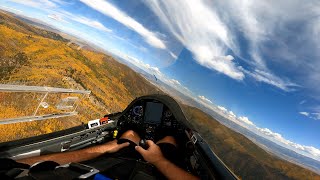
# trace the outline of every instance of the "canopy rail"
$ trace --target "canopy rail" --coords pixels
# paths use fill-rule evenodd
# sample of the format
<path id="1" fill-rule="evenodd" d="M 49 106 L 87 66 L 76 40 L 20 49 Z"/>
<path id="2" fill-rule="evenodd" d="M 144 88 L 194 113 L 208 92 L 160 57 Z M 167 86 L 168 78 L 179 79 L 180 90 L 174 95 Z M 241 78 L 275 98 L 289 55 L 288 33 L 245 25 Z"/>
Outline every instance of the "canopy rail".
<path id="1" fill-rule="evenodd" d="M 31 92 L 54 93 L 69 93 L 86 94 L 90 94 L 91 92 L 92 91 L 82 90 L 67 89 L 61 88 L 57 88 L 41 86 L 32 86 L 18 85 L 14 85 L 0 84 L 0 92 Z"/>
<path id="2" fill-rule="evenodd" d="M 79 104 L 80 99 L 82 99 L 86 96 L 88 96 L 92 91 L 84 90 L 78 90 L 72 89 L 58 88 L 42 86 L 36 86 L 16 85 L 0 84 L 0 92 L 7 93 L 39 93 L 44 94 L 40 100 L 38 105 L 38 103 L 34 104 L 37 105 L 34 112 L 29 115 L 23 115 L 18 117 L 2 118 L 0 116 L 0 124 L 9 124 L 23 122 L 37 121 L 42 120 L 74 116 L 78 114 L 76 110 Z M 38 108 L 48 108 L 49 104 L 46 101 L 48 94 L 65 94 L 63 93 L 70 94 L 77 94 L 77 96 L 81 96 L 81 98 L 70 96 L 72 97 L 66 97 L 62 99 L 56 104 L 51 104 L 51 107 L 54 107 L 58 110 L 52 112 L 38 113 L 40 109 Z M 5 106 L 1 108 L 6 108 Z M 66 112 L 69 108 L 70 110 Z M 2 102 L 6 102 L 5 100 Z"/>

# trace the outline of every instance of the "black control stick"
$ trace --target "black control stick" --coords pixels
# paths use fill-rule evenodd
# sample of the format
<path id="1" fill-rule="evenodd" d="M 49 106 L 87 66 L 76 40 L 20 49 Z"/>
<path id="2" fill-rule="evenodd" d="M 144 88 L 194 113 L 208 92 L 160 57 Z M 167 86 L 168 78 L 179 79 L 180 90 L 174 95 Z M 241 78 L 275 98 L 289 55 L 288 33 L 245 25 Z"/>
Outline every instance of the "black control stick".
<path id="1" fill-rule="evenodd" d="M 147 150 L 149 147 L 149 145 L 147 144 L 145 139 L 141 139 L 139 143 L 139 147 L 140 145 L 143 149 Z"/>

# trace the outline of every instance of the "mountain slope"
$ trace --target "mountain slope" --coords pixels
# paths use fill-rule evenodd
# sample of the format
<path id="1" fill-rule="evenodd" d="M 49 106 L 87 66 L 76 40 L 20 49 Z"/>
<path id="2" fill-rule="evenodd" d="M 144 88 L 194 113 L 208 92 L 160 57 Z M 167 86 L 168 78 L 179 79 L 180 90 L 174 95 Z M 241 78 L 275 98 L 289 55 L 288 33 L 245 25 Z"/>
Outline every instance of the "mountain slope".
<path id="1" fill-rule="evenodd" d="M 83 100 L 78 109 L 80 115 L 76 117 L 65 118 L 61 120 L 52 120 L 44 122 L 31 122 L 19 124 L 5 125 L 0 126 L 0 141 L 5 141 L 47 133 L 67 128 L 90 120 L 99 118 L 108 113 L 121 111 L 135 98 L 142 95 L 156 93 L 157 89 L 142 77 L 126 66 L 116 61 L 110 56 L 101 53 L 88 50 L 76 50 L 76 47 L 68 46 L 66 39 L 58 38 L 58 34 L 52 36 L 53 33 L 31 26 L 7 14 L 0 13 L 0 83 L 5 84 L 14 84 L 57 87 L 78 89 L 88 89 L 92 92 L 89 98 Z M 10 108 L 2 108 L 0 111 L 0 117 L 6 117 L 7 114 L 13 114 L 26 111 L 17 104 L 26 104 L 20 99 L 16 99 L 15 105 Z M 5 129 L 11 129 L 7 132 Z M 16 129 L 20 132 L 17 133 Z"/>
<path id="2" fill-rule="evenodd" d="M 316 179 L 320 179 L 320 176 L 311 171 L 289 162 L 281 159 L 267 152 L 255 144 L 243 135 L 232 130 L 221 124 L 209 115 L 196 108 L 188 106 L 183 106 L 187 117 L 192 124 L 206 140 L 210 145 L 215 153 L 224 161 L 227 166 L 243 179 Z"/>

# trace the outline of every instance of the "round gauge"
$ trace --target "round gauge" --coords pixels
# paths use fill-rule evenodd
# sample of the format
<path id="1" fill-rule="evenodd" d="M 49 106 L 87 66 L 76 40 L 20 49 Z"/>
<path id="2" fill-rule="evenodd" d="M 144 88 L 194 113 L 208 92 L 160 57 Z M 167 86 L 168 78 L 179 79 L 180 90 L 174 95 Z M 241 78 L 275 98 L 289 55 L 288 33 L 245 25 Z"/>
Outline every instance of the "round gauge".
<path id="1" fill-rule="evenodd" d="M 143 107 L 141 106 L 135 106 L 133 109 L 133 113 L 138 116 L 142 116 L 143 112 Z"/>
<path id="2" fill-rule="evenodd" d="M 168 117 L 167 118 L 172 116 L 172 112 L 170 110 L 166 110 L 164 114 L 166 116 L 164 117 Z"/>

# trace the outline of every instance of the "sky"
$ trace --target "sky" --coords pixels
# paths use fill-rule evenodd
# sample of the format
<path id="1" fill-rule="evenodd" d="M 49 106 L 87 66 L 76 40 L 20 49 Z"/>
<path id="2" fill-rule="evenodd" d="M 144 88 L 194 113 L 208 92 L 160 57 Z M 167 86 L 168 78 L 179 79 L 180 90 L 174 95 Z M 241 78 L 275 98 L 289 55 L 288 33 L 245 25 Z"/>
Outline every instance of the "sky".
<path id="1" fill-rule="evenodd" d="M 213 1 L 205 0 L 179 0 L 171 1 L 149 0 L 126 1 L 106 0 L 72 0 L 68 1 L 60 0 L 0 0 L 1 9 L 42 21 L 62 31 L 90 42 L 137 65 L 183 93 L 202 103 L 241 125 L 283 146 L 320 161 L 320 85 L 320 6 L 320 2 L 316 0 L 285 0 L 281 1 L 271 0 L 263 0 L 259 1 L 249 0 L 244 1 L 230 0 Z"/>

